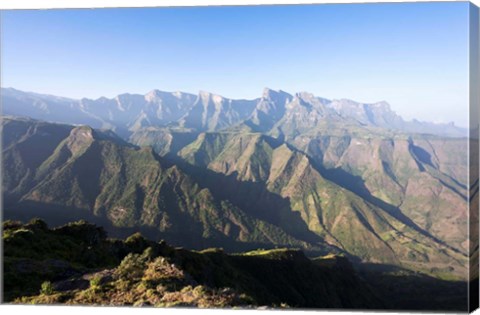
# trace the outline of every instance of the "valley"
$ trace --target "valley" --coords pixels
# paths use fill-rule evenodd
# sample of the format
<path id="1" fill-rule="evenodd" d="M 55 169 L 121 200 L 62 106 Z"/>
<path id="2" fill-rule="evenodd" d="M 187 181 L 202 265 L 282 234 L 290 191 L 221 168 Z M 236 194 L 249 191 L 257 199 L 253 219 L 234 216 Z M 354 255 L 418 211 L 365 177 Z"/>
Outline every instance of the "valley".
<path id="1" fill-rule="evenodd" d="M 263 249 L 288 248 L 301 250 L 309 258 L 333 256 L 345 258 L 373 290 L 390 286 L 399 276 L 407 287 L 419 285 L 417 294 L 433 295 L 430 283 L 440 282 L 439 287 L 458 297 L 469 279 L 468 258 L 472 244 L 468 241 L 469 202 L 478 196 L 478 178 L 469 178 L 469 173 L 477 171 L 469 164 L 467 130 L 453 125 L 402 120 L 386 103 L 364 104 L 348 100 L 327 100 L 304 92 L 295 94 L 265 89 L 261 97 L 254 100 L 233 100 L 206 92 L 196 94 L 154 91 L 144 95 L 123 94 L 113 99 L 75 100 L 2 88 L 3 111 L 2 134 L 4 219 L 27 221 L 39 217 L 52 227 L 83 219 L 103 227 L 111 237 L 125 238 L 136 232 L 154 241 L 164 240 L 169 244 L 199 251 L 214 247 L 222 248 L 228 254 Z M 399 300 L 397 307 L 424 304 Z M 453 297 L 455 307 L 467 302 Z"/>

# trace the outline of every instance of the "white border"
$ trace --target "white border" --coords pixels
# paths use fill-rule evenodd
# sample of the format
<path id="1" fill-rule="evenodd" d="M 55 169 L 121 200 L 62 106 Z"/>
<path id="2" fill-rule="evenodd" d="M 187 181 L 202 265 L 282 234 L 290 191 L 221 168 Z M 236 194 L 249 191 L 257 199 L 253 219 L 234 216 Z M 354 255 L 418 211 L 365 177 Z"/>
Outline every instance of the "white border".
<path id="1" fill-rule="evenodd" d="M 237 0 L 143 0 L 40 0 L 6 0 L 0 2 L 0 10 L 9 9 L 43 9 L 66 8 L 102 8 L 125 7 L 163 7 L 233 5 L 256 5 L 293 4 L 336 3 L 368 3 L 391 2 L 466 2 L 462 0 L 437 0 L 433 1 L 423 0 L 406 0 L 402 1 L 394 0 L 327 0 Z M 276 315 L 285 311 L 275 310 L 232 310 L 198 309 L 148 308 L 114 307 L 89 307 L 67 306 L 34 306 L 0 305 L 0 313 L 5 314 L 24 313 L 46 315 L 64 315 L 66 311 L 70 315 L 82 315 L 86 312 L 104 315 L 179 315 L 201 315 L 205 314 L 222 315 Z M 395 313 L 391 312 L 333 311 L 326 310 L 318 311 L 297 311 L 287 311 L 287 314 L 329 314 L 340 315 L 347 314 L 351 315 L 358 314 L 410 314 L 407 312 Z M 480 0 L 471 0 L 475 5 L 480 6 Z"/>

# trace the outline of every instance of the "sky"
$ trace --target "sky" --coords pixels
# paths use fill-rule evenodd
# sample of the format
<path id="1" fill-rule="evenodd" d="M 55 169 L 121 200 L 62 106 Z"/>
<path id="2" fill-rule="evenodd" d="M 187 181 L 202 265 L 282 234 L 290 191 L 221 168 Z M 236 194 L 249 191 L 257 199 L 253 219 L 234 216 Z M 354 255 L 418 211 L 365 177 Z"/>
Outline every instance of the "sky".
<path id="1" fill-rule="evenodd" d="M 123 93 L 146 93 L 154 89 L 196 93 L 201 90 L 219 94 L 225 97 L 251 99 L 260 97 L 264 87 L 295 93 L 305 91 L 330 99 L 346 98 L 367 103 L 387 101 L 396 112 L 405 118 L 439 122 L 453 122 L 460 126 L 468 126 L 468 2 L 450 3 L 333 4 L 273 6 L 103 9 L 62 10 L 13 10 L 1 12 L 1 86 L 22 90 L 75 98 L 113 97 Z"/>

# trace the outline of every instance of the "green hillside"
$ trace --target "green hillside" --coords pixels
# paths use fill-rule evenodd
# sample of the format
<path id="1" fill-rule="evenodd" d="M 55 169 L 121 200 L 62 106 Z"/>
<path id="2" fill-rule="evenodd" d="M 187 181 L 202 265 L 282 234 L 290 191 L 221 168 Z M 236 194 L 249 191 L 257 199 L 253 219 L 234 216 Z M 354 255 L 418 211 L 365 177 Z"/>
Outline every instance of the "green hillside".
<path id="1" fill-rule="evenodd" d="M 108 305 L 112 306 L 129 305 L 139 306 L 150 305 L 161 307 L 178 306 L 221 307 L 250 307 L 352 308 L 383 308 L 383 304 L 366 284 L 358 278 L 350 264 L 323 265 L 309 260 L 300 250 L 288 249 L 268 250 L 229 255 L 218 249 L 209 249 L 198 252 L 172 247 L 163 242 L 151 242 L 137 233 L 124 240 L 108 239 L 104 230 L 84 221 L 74 222 L 50 230 L 42 220 L 33 220 L 27 224 L 7 220 L 3 225 L 3 239 L 5 246 L 5 289 L 7 302 L 34 304 L 49 304 Z"/>
<path id="2" fill-rule="evenodd" d="M 69 127 L 61 139 L 44 136 L 39 140 L 36 133 L 13 133 L 18 123 L 26 124 L 24 130 L 39 128 L 44 124 L 34 121 L 20 121 L 5 119 L 3 123 L 4 135 L 17 137 L 4 151 L 6 172 L 4 194 L 6 202 L 6 216 L 23 219 L 37 215 L 52 223 L 64 223 L 74 219 L 88 219 L 105 226 L 113 235 L 124 236 L 134 230 L 138 230 L 155 239 L 163 238 L 175 244 L 196 248 L 204 248 L 210 246 L 222 246 L 232 250 L 254 248 L 261 246 L 271 247 L 278 245 L 306 247 L 307 243 L 290 235 L 274 224 L 247 214 L 244 210 L 233 205 L 226 199 L 215 198 L 207 188 L 201 186 L 176 166 L 163 160 L 150 148 L 139 148 L 116 141 L 89 127 Z M 35 165 L 28 158 L 34 155 L 34 151 L 28 151 L 32 136 L 39 145 L 50 149 L 43 155 L 37 155 Z M 62 125 L 51 125 L 56 128 L 68 128 Z M 25 155 L 17 154 L 24 147 Z"/>
<path id="3" fill-rule="evenodd" d="M 427 270 L 438 267 L 442 268 L 453 267 L 452 272 L 460 276 L 464 274 L 466 257 L 456 249 L 446 246 L 430 235 L 428 231 L 423 229 L 400 213 L 365 199 L 360 195 L 326 178 L 311 158 L 288 145 L 263 135 L 254 133 L 208 133 L 199 135 L 196 141 L 187 146 L 179 152 L 180 157 L 189 163 L 229 176 L 233 176 L 240 182 L 249 182 L 264 187 L 268 191 L 289 201 L 288 207 L 294 212 L 298 213 L 309 229 L 330 244 L 340 248 L 364 261 L 388 263 L 412 267 L 416 269 Z M 249 193 L 241 190 L 241 196 L 249 196 Z M 260 203 L 262 196 L 256 198 L 254 203 Z M 226 190 L 227 186 L 223 182 L 221 190 Z M 231 187 L 230 194 L 239 188 Z M 240 206 L 246 205 L 240 202 Z"/>

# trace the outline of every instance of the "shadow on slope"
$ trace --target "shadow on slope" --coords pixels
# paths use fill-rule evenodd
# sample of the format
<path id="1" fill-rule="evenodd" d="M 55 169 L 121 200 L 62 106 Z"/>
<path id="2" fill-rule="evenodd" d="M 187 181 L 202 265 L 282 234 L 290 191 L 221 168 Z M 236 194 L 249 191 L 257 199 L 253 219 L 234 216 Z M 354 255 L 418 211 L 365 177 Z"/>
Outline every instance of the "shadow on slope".
<path id="1" fill-rule="evenodd" d="M 321 237 L 310 231 L 306 223 L 301 217 L 300 213 L 292 210 L 290 203 L 289 198 L 284 198 L 268 190 L 264 182 L 238 181 L 236 172 L 229 175 L 218 173 L 208 169 L 192 165 L 179 158 L 170 156 L 168 159 L 172 165 L 175 164 L 202 186 L 208 189 L 215 198 L 219 200 L 227 200 L 235 206 L 239 208 L 252 217 L 265 221 L 281 228 L 290 235 L 296 238 L 311 244 L 317 244 L 323 241 Z"/>
<path id="2" fill-rule="evenodd" d="M 224 248 L 228 252 L 233 252 L 253 250 L 260 248 L 271 249 L 279 247 L 292 247 L 288 244 L 259 243 L 255 242 L 241 242 L 220 234 L 217 234 L 213 237 L 206 238 L 202 235 L 203 231 L 201 223 L 195 221 L 186 215 L 184 216 L 185 224 L 183 229 L 177 229 L 176 232 L 162 232 L 154 226 L 147 226 L 119 227 L 114 225 L 104 216 L 100 215 L 96 215 L 89 211 L 77 208 L 31 201 L 25 201 L 18 203 L 14 203 L 6 201 L 3 212 L 3 220 L 16 220 L 27 222 L 33 218 L 39 218 L 43 220 L 50 226 L 60 226 L 76 220 L 85 220 L 100 226 L 104 228 L 111 237 L 120 238 L 125 238 L 135 233 L 139 232 L 147 238 L 154 240 L 164 240 L 175 246 L 179 246 L 191 249 L 199 250 L 212 247 Z M 319 248 L 315 248 L 315 251 L 320 254 L 325 254 L 327 253 Z"/>
<path id="3" fill-rule="evenodd" d="M 465 312 L 468 310 L 468 283 L 465 281 L 453 281 L 440 279 L 390 265 L 365 263 L 355 265 L 360 276 L 369 284 L 372 289 L 381 299 L 386 304 L 387 308 L 394 310 L 417 311 L 426 310 L 456 312 L 460 311 Z"/>
<path id="4" fill-rule="evenodd" d="M 368 202 L 386 211 L 396 219 L 413 229 L 417 232 L 458 253 L 462 253 L 459 250 L 449 245 L 443 241 L 435 237 L 427 231 L 421 228 L 402 212 L 400 208 L 386 202 L 372 195 L 365 185 L 365 181 L 359 176 L 355 176 L 340 168 L 327 169 L 312 161 L 312 163 L 326 179 L 356 194 Z"/>
<path id="5" fill-rule="evenodd" d="M 319 308 L 379 309 L 385 306 L 349 266 L 325 266 L 306 258 L 302 251 L 289 249 L 261 250 L 238 254 L 227 254 L 219 249 L 210 249 L 198 252 L 172 247 L 164 242 L 152 242 L 137 234 L 131 236 L 124 241 L 109 239 L 103 229 L 84 221 L 70 223 L 61 227 L 50 229 L 43 221 L 36 219 L 26 224 L 11 221 L 4 223 L 5 252 L 8 262 L 6 266 L 7 300 L 17 303 L 108 305 L 196 306 L 190 298 L 190 304 L 162 304 L 167 301 L 188 302 L 183 297 L 195 292 L 199 295 L 208 294 L 207 288 L 217 289 L 217 293 L 234 291 L 244 296 L 243 300 L 233 304 L 211 304 L 210 307 L 253 306 Z M 42 281 L 51 281 L 50 290 L 43 289 Z"/>

